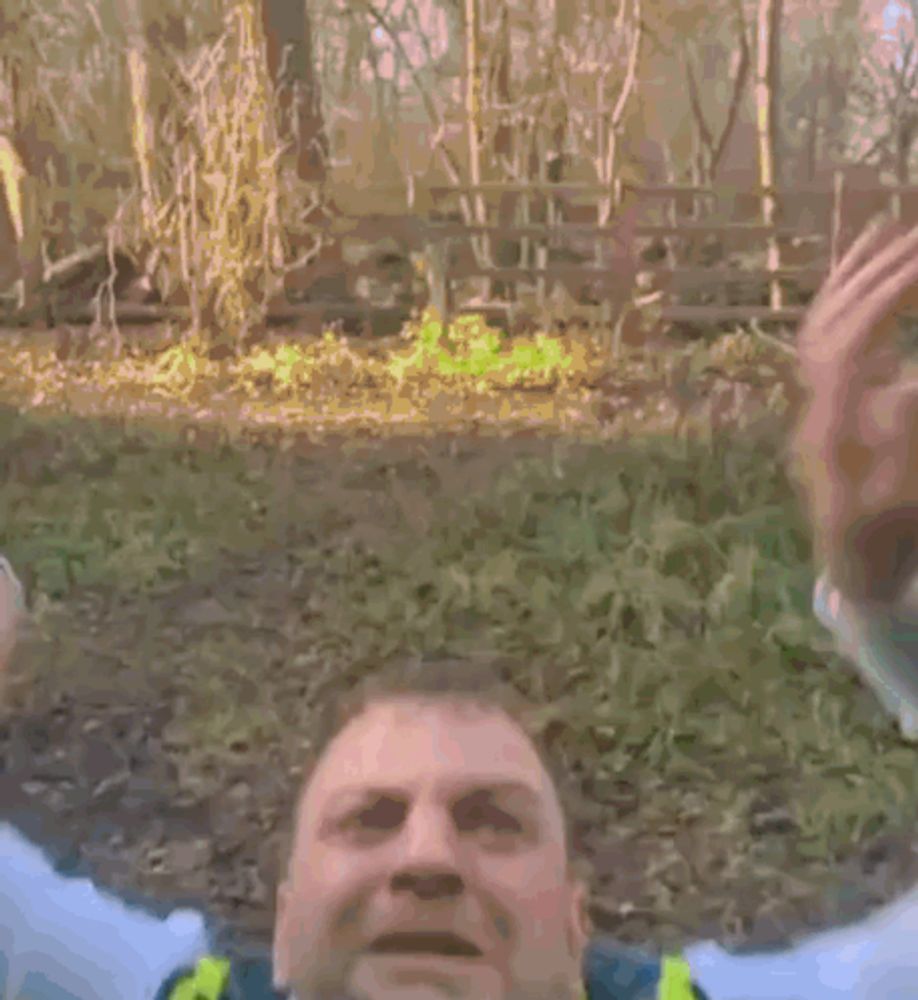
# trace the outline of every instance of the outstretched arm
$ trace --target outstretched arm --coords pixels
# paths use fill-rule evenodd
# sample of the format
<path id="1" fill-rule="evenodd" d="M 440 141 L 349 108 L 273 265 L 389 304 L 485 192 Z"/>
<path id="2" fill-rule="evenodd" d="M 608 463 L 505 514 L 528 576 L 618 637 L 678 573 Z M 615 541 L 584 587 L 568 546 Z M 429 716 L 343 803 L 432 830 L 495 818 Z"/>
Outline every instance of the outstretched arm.
<path id="1" fill-rule="evenodd" d="M 731 954 L 713 942 L 699 943 L 686 949 L 685 953 L 694 977 L 712 1000 L 908 1000 L 915 995 L 915 985 L 918 981 L 918 889 L 914 889 L 899 900 L 856 924 L 815 935 L 782 952 L 741 955 Z"/>
<path id="2" fill-rule="evenodd" d="M 807 397 L 793 443 L 795 463 L 821 561 L 827 569 L 815 588 L 814 611 L 835 636 L 907 736 L 918 736 L 918 611 L 912 589 L 918 574 L 918 371 L 908 365 L 895 343 L 897 311 L 918 298 L 918 231 L 889 225 L 869 228 L 854 244 L 818 294 L 798 336 L 799 373 Z"/>
<path id="3" fill-rule="evenodd" d="M 203 917 L 192 911 L 176 911 L 164 921 L 99 890 L 89 880 L 68 877 L 57 872 L 45 854 L 9 823 L 0 821 L 0 998 L 18 1000 L 154 1000 L 163 983 L 178 969 L 193 965 L 207 951 L 208 937 Z M 15 643 L 17 629 L 23 610 L 22 589 L 7 560 L 0 556 L 0 681 Z"/>
<path id="4" fill-rule="evenodd" d="M 897 312 L 916 296 L 918 277 L 918 231 L 891 225 L 871 227 L 854 244 L 818 293 L 798 336 L 799 371 L 806 399 L 793 444 L 795 461 L 819 555 L 831 581 L 853 605 L 868 611 L 894 609 L 918 569 L 918 373 L 907 365 L 895 343 Z"/>
<path id="5" fill-rule="evenodd" d="M 7 823 L 0 824 L 0 997 L 18 1000 L 154 1000 L 163 982 L 179 968 L 191 966 L 208 951 L 208 936 L 203 917 L 194 911 L 176 911 L 164 921 L 99 890 L 89 880 L 67 877 L 57 872 L 44 854 Z"/>
<path id="6" fill-rule="evenodd" d="M 918 570 L 918 377 L 908 370 L 893 341 L 896 311 L 909 300 L 918 277 L 918 232 L 889 226 L 869 230 L 856 242 L 818 294 L 798 337 L 799 364 L 806 400 L 793 443 L 796 465 L 820 560 L 827 570 L 816 585 L 813 609 L 908 735 L 918 735 L 918 610 L 910 601 L 910 589 Z M 685 950 L 694 975 L 713 1000 L 901 1000 L 914 996 L 918 975 L 918 888 L 857 924 L 808 937 L 790 949 L 768 954 L 733 955 L 713 942 L 698 943 Z"/>

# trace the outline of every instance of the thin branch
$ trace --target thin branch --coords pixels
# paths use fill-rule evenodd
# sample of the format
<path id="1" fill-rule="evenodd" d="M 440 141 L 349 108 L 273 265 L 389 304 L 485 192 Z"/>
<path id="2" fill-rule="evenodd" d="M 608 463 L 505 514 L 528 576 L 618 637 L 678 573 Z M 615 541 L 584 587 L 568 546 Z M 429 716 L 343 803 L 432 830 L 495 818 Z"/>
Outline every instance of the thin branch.
<path id="1" fill-rule="evenodd" d="M 371 18 L 387 35 L 405 64 L 418 92 L 431 125 L 435 127 L 435 137 L 436 145 L 432 147 L 440 153 L 451 183 L 458 187 L 461 183 L 461 172 L 457 161 L 442 142 L 442 138 L 445 134 L 445 123 L 443 117 L 409 58 L 397 33 L 393 30 L 388 21 L 373 5 L 369 0 L 361 0 L 361 4 Z M 468 212 L 471 220 L 471 214 L 467 199 L 463 198 L 463 213 Z"/>
<path id="2" fill-rule="evenodd" d="M 740 59 L 733 85 L 730 103 L 728 109 L 727 117 L 716 147 L 712 152 L 709 167 L 711 178 L 715 175 L 738 116 L 740 102 L 749 72 L 751 63 L 750 49 L 742 7 L 741 0 L 736 0 L 735 7 L 740 48 Z"/>
<path id="3" fill-rule="evenodd" d="M 687 45 L 682 54 L 682 59 L 688 87 L 688 93 L 690 106 L 702 144 L 710 152 L 713 145 L 713 137 L 704 116 L 699 92 Z"/>
<path id="4" fill-rule="evenodd" d="M 613 130 L 619 126 L 628 100 L 635 83 L 639 54 L 643 36 L 641 14 L 641 0 L 634 0 L 634 25 L 632 43 L 626 75 L 618 101 L 613 111 L 610 125 Z"/>
<path id="5" fill-rule="evenodd" d="M 647 20 L 643 19 L 640 21 L 641 29 L 655 46 L 657 51 L 661 54 L 670 57 L 674 57 L 674 47 L 664 42 L 658 33 L 652 28 Z"/>
<path id="6" fill-rule="evenodd" d="M 419 12 L 416 3 L 412 0 L 406 3 L 406 16 L 410 13 L 414 22 L 414 29 L 417 38 L 423 47 L 428 66 L 432 66 L 435 62 L 433 53 L 427 33 L 422 29 Z"/>

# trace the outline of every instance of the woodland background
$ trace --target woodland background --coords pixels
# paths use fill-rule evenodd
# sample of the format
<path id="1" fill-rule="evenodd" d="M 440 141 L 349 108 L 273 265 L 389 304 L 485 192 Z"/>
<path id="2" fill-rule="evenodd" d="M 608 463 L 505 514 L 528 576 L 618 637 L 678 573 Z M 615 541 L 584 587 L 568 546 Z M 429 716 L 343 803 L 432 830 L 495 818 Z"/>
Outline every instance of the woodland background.
<path id="1" fill-rule="evenodd" d="M 700 936 L 757 947 L 860 915 L 915 882 L 915 754 L 849 671 L 809 611 L 815 567 L 786 446 L 798 404 L 791 331 L 781 325 L 669 324 L 645 310 L 610 350 L 609 331 L 535 313 L 520 331 L 470 311 L 444 322 L 429 303 L 431 262 L 410 221 L 550 219 L 559 185 L 594 184 L 593 222 L 618 225 L 627 207 L 615 185 L 718 185 L 731 217 L 797 224 L 828 214 L 837 170 L 853 191 L 845 221 L 852 234 L 884 201 L 869 186 L 896 183 L 902 217 L 909 216 L 918 102 L 913 8 L 859 2 L 593 2 L 178 2 L 6 0 L 0 11 L 0 172 L 4 178 L 0 249 L 7 313 L 0 346 L 0 546 L 27 583 L 30 615 L 0 721 L 4 806 L 45 845 L 123 893 L 204 905 L 255 944 L 269 936 L 278 856 L 316 707 L 391 658 L 486 657 L 539 702 L 581 799 L 575 819 L 577 853 L 594 868 L 596 926 L 639 944 L 673 945 Z M 269 324 L 272 308 L 321 301 L 320 283 L 335 297 L 399 303 L 405 314 L 392 329 L 368 331 L 301 317 Z M 635 259 L 665 258 L 673 248 L 652 239 L 597 261 L 590 241 L 572 251 L 622 280 L 621 312 L 640 290 Z M 793 240 L 770 233 L 758 246 L 675 248 L 753 267 L 795 260 Z M 435 188 L 479 186 L 447 209 Z M 527 209 L 521 193 L 481 186 L 540 184 Z M 690 196 L 684 214 L 705 217 Z"/>

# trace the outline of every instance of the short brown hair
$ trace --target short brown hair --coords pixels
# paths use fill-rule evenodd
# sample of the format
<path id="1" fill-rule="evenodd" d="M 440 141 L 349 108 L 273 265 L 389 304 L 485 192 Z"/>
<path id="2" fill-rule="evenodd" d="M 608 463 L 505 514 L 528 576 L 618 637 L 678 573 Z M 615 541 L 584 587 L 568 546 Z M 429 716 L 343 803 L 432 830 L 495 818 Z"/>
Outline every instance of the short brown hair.
<path id="1" fill-rule="evenodd" d="M 566 762 L 555 744 L 556 728 L 546 717 L 545 709 L 524 695 L 512 681 L 516 669 L 511 660 L 496 658 L 471 658 L 400 661 L 363 678 L 342 696 L 337 693 L 325 699 L 324 708 L 319 715 L 304 771 L 299 800 L 332 741 L 352 721 L 376 704 L 403 698 L 422 701 L 475 706 L 490 711 L 499 711 L 519 726 L 531 741 L 552 782 L 561 806 L 569 862 L 584 878 L 589 875 L 582 859 L 573 859 L 571 819 L 578 804 L 573 791 L 576 786 Z M 284 844 L 283 869 L 287 868 L 292 844 Z"/>

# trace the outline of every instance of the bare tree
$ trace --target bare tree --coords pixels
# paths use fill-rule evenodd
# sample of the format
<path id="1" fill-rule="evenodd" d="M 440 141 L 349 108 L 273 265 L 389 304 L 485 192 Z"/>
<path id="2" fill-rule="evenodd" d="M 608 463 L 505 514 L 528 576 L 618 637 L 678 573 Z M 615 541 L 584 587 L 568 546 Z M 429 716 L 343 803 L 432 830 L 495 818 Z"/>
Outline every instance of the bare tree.
<path id="1" fill-rule="evenodd" d="M 625 113 L 635 89 L 643 35 L 642 0 L 622 0 L 615 21 L 616 34 L 621 43 L 619 51 L 625 58 L 607 61 L 601 57 L 596 91 L 599 122 L 596 167 L 599 182 L 611 190 L 616 178 L 619 165 L 619 141 Z M 606 226 L 611 215 L 613 206 L 612 198 L 605 198 L 600 201 L 598 223 Z M 610 103 L 609 76 L 616 71 L 622 75 L 614 101 Z"/>
<path id="2" fill-rule="evenodd" d="M 864 0 L 785 0 L 782 45 L 782 71 L 779 127 L 782 139 L 784 181 L 814 181 L 828 166 L 837 164 L 845 145 L 846 109 L 862 54 L 869 43 L 869 33 L 864 31 L 863 16 Z"/>
<path id="3" fill-rule="evenodd" d="M 482 180 L 482 144 L 483 136 L 482 113 L 482 63 L 479 0 L 464 0 L 465 51 L 465 102 L 469 181 L 472 187 L 480 187 Z M 491 247 L 487 236 L 473 240 L 476 257 L 483 266 L 491 266 Z M 478 225 L 486 225 L 487 219 L 484 196 L 477 190 L 473 196 L 474 213 L 473 218 Z"/>
<path id="4" fill-rule="evenodd" d="M 512 179 L 514 174 L 514 162 L 515 132 L 510 122 L 511 94 L 511 65 L 512 61 L 510 19 L 510 5 L 508 0 L 498 0 L 497 20 L 490 53 L 490 63 L 491 69 L 488 92 L 490 110 L 494 117 L 494 130 L 491 151 L 493 165 L 502 177 Z M 495 262 L 501 266 L 515 266 L 519 264 L 519 245 L 517 240 L 498 240 L 495 249 Z M 503 192 L 498 199 L 497 224 L 502 228 L 512 223 L 517 199 L 513 193 Z M 493 282 L 489 292 L 495 297 L 506 295 L 510 291 L 503 283 Z"/>
<path id="5" fill-rule="evenodd" d="M 861 162 L 874 164 L 893 175 L 898 184 L 908 184 L 911 176 L 910 161 L 918 134 L 918 43 L 914 27 L 918 20 L 918 0 L 909 0 L 910 25 L 904 17 L 899 18 L 897 43 L 888 47 L 884 54 L 864 52 L 860 71 L 852 86 L 849 108 L 854 127 L 850 150 Z"/>
<path id="6" fill-rule="evenodd" d="M 315 66 L 312 26 L 307 0 L 260 0 L 263 30 L 266 42 L 268 69 L 276 88 L 281 119 L 279 124 L 281 138 L 291 143 L 296 153 L 297 173 L 301 180 L 322 184 L 325 179 L 328 154 L 328 142 L 322 115 L 319 82 Z"/>
<path id="7" fill-rule="evenodd" d="M 420 99 L 431 130 L 431 150 L 437 157 L 450 183 L 459 188 L 462 182 L 462 172 L 460 164 L 453 152 L 446 143 L 449 109 L 443 97 L 419 71 L 407 54 L 399 31 L 388 15 L 377 7 L 372 0 L 355 0 L 357 9 L 367 16 L 372 26 L 382 31 L 400 60 Z M 460 201 L 464 222 L 471 223 L 474 217 L 472 205 L 468 197 L 462 197 Z"/>
<path id="8" fill-rule="evenodd" d="M 139 175 L 142 221 L 151 242 L 156 243 L 155 223 L 157 199 L 154 189 L 155 126 L 150 98 L 150 68 L 147 42 L 144 30 L 144 11 L 142 0 L 117 0 L 117 8 L 122 20 L 127 38 L 126 57 L 127 73 L 132 105 L 131 134 L 135 162 Z"/>
<path id="9" fill-rule="evenodd" d="M 741 0 L 733 0 L 730 6 L 730 17 L 735 45 L 730 73 L 729 96 L 721 128 L 717 131 L 711 120 L 713 108 L 705 110 L 696 67 L 696 58 L 693 52 L 694 45 L 690 35 L 685 38 L 682 47 L 683 68 L 697 139 L 697 151 L 695 167 L 698 185 L 709 185 L 716 176 L 722 158 L 736 121 L 741 101 L 746 89 L 751 61 L 747 24 Z"/>
<path id="10" fill-rule="evenodd" d="M 17 275 L 18 308 L 30 310 L 39 306 L 38 295 L 42 274 L 42 244 L 44 233 L 38 186 L 47 155 L 37 133 L 37 126 L 41 113 L 37 73 L 40 62 L 34 31 L 34 13 L 26 3 L 11 2 L 0 11 L 0 38 L 5 43 L 0 51 L 0 211 L 4 228 L 10 232 L 15 250 L 12 272 Z"/>
<path id="11" fill-rule="evenodd" d="M 779 91 L 780 30 L 783 0 L 760 0 L 757 23 L 757 52 L 756 99 L 759 157 L 759 175 L 762 192 L 762 218 L 765 225 L 775 225 L 778 219 L 779 206 L 777 188 L 778 182 L 777 133 L 777 106 Z M 770 234 L 767 243 L 767 268 L 777 270 L 780 266 L 780 245 L 776 234 Z M 770 304 L 773 309 L 781 308 L 782 292 L 779 281 L 773 280 L 770 287 Z"/>

